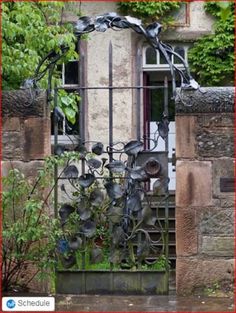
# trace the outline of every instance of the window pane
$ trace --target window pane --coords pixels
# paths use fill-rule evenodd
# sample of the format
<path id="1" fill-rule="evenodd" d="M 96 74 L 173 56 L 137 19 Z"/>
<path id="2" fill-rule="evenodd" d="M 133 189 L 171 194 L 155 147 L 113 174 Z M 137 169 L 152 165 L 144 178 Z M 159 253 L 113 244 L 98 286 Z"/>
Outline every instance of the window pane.
<path id="1" fill-rule="evenodd" d="M 78 84 L 78 61 L 72 61 L 66 64 L 65 65 L 65 84 Z"/>
<path id="2" fill-rule="evenodd" d="M 183 47 L 176 46 L 178 47 L 175 47 L 174 51 L 180 55 L 184 60 L 185 58 L 185 51 Z M 174 64 L 178 64 L 182 63 L 180 59 L 178 57 L 174 56 Z"/>
<path id="3" fill-rule="evenodd" d="M 146 49 L 146 64 L 157 64 L 156 51 L 154 48 L 150 47 Z"/>
<path id="4" fill-rule="evenodd" d="M 166 59 L 163 55 L 164 54 L 160 53 L 160 64 L 168 64 L 167 60 Z M 169 57 L 169 58 L 172 62 L 171 54 L 169 53 L 167 53 Z"/>

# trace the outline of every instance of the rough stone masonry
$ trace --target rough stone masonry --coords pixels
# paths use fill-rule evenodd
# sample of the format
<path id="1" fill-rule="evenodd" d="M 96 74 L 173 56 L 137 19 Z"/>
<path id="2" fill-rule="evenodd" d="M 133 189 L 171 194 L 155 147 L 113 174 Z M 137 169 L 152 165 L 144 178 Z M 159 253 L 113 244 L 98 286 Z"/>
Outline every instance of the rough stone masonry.
<path id="1" fill-rule="evenodd" d="M 234 190 L 233 186 L 234 172 L 234 88 L 228 87 L 211 87 L 193 91 L 188 90 L 182 91 L 178 90 L 176 101 L 176 156 L 177 160 L 176 169 L 176 238 L 177 258 L 176 273 L 177 293 L 181 295 L 192 293 L 197 290 L 217 284 L 231 287 L 234 277 Z M 222 184 L 222 179 L 232 184 L 226 189 Z"/>

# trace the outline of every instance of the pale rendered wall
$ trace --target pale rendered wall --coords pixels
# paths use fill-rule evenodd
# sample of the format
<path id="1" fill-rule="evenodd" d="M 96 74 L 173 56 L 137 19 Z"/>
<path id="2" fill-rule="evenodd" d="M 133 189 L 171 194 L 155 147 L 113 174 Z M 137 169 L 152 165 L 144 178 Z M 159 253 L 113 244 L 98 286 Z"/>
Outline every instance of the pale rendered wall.
<path id="1" fill-rule="evenodd" d="M 86 44 L 86 49 L 85 53 L 87 69 L 86 70 L 87 79 L 86 84 L 90 86 L 108 86 L 108 47 L 111 40 L 113 47 L 113 85 L 130 86 L 135 84 L 135 55 L 137 46 L 141 47 L 144 41 L 143 37 L 138 35 L 133 31 L 128 29 L 119 31 L 108 30 L 104 33 L 93 32 L 89 34 L 89 39 Z M 99 90 L 90 90 L 87 95 L 86 112 L 86 126 L 87 140 L 98 140 L 108 144 L 108 92 Z M 135 138 L 135 98 L 131 91 L 123 90 L 118 91 L 114 91 L 114 142 L 119 141 L 128 141 Z M 190 26 L 186 27 L 178 27 L 162 34 L 164 40 L 193 40 L 201 35 L 212 31 L 212 18 L 206 14 L 203 7 L 204 3 L 200 1 L 196 1 L 190 4 Z M 105 1 L 99 2 L 82 1 L 74 4 L 81 9 L 82 15 L 93 16 L 109 12 L 118 12 L 117 6 L 116 2 Z M 78 18 L 68 15 L 66 20 L 75 20 Z"/>

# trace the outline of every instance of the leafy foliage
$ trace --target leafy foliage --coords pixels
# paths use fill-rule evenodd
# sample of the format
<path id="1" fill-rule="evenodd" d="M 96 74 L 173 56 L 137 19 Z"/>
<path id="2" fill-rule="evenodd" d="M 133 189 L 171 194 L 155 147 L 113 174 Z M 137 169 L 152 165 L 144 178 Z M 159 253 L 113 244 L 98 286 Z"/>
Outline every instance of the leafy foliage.
<path id="1" fill-rule="evenodd" d="M 48 275 L 53 277 L 54 269 L 57 260 L 56 249 L 58 242 L 62 235 L 60 224 L 58 219 L 53 218 L 51 211 L 51 206 L 53 203 L 51 196 L 55 186 L 54 177 L 54 165 L 62 166 L 69 160 L 78 160 L 78 153 L 70 152 L 66 152 L 60 157 L 48 157 L 45 161 L 44 167 L 38 171 L 38 175 L 33 180 L 25 177 L 19 170 L 13 168 L 9 171 L 8 175 L 2 178 L 3 183 L 2 202 L 3 229 L 2 236 L 2 285 L 4 291 L 17 290 L 26 290 L 30 283 L 35 277 L 44 279 Z"/>
<path id="2" fill-rule="evenodd" d="M 229 85 L 233 84 L 234 78 L 234 3 L 230 2 L 210 2 L 205 4 L 206 11 L 216 17 L 215 28 L 215 33 L 201 38 L 197 41 L 189 52 L 189 60 L 191 69 L 195 74 L 198 81 L 203 85 L 209 86 L 216 85 Z"/>
<path id="3" fill-rule="evenodd" d="M 67 45 L 70 49 L 66 57 L 66 61 L 79 57 L 75 51 L 75 37 L 73 34 L 71 24 L 61 24 L 61 16 L 65 3 L 61 2 L 45 2 L 4 2 L 2 5 L 2 60 L 3 70 L 2 75 L 3 85 L 3 89 L 18 89 L 24 80 L 32 76 L 40 60 L 51 50 L 57 50 L 61 44 Z"/>
<path id="4" fill-rule="evenodd" d="M 62 23 L 62 17 L 65 6 L 65 2 L 58 1 L 48 2 L 42 1 L 24 2 L 6 2 L 2 3 L 2 87 L 4 90 L 19 89 L 25 79 L 32 77 L 40 61 L 52 50 L 59 51 L 61 46 L 68 46 L 69 50 L 60 62 L 67 62 L 78 58 L 77 52 L 75 51 L 76 39 L 73 33 L 73 28 L 71 23 Z M 60 104 L 63 111 L 70 122 L 75 123 L 75 116 L 78 111 L 77 105 L 79 99 L 77 95 L 64 95 L 59 104 Z M 60 84 L 60 72 L 55 68 L 53 79 L 54 83 Z M 47 88 L 47 77 L 44 77 L 39 83 L 41 88 Z M 67 97 L 66 104 L 64 98 Z"/>
<path id="5" fill-rule="evenodd" d="M 77 105 L 81 98 L 80 97 L 77 92 L 69 93 L 64 90 L 62 89 L 58 91 L 58 97 L 59 95 L 58 103 L 59 107 L 61 107 L 63 112 L 67 118 L 70 123 L 75 124 L 76 120 L 76 114 L 77 114 L 79 110 Z"/>
<path id="6" fill-rule="evenodd" d="M 180 2 L 174 1 L 125 1 L 123 2 L 119 2 L 118 5 L 119 8 L 122 12 L 136 16 L 140 18 L 147 19 L 159 19 L 164 17 L 172 11 L 179 8 L 180 4 Z"/>

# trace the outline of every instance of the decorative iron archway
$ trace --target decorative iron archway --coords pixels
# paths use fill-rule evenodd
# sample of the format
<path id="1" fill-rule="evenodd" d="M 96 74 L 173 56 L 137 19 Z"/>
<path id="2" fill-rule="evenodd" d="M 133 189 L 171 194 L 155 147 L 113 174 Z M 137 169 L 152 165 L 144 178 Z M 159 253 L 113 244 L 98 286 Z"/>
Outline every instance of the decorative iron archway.
<path id="1" fill-rule="evenodd" d="M 136 86 L 123 87 L 113 86 L 113 76 L 112 43 L 109 48 L 109 63 L 108 70 L 109 82 L 108 86 L 85 86 L 84 71 L 84 56 L 80 55 L 80 85 L 77 89 L 81 95 L 80 124 L 80 131 L 75 151 L 80 164 L 73 164 L 73 159 L 69 160 L 61 172 L 55 167 L 55 181 L 66 180 L 74 190 L 69 195 L 64 182 L 61 186 L 61 192 L 66 193 L 71 202 L 58 203 L 58 188 L 55 189 L 55 215 L 60 219 L 64 235 L 58 246 L 58 252 L 59 266 L 57 272 L 57 291 L 64 293 L 114 292 L 139 293 L 168 293 L 168 182 L 168 144 L 165 151 L 153 152 L 158 143 L 159 136 L 168 141 L 168 106 L 166 101 L 164 108 L 162 121 L 157 124 L 156 136 L 152 140 L 155 146 L 150 150 L 144 149 L 144 142 L 149 138 L 141 138 L 140 121 L 141 90 L 164 88 L 157 86 L 142 86 L 138 78 Z M 184 59 L 175 52 L 170 47 L 159 40 L 161 25 L 157 23 L 152 23 L 145 28 L 139 20 L 130 16 L 122 17 L 114 13 L 108 13 L 97 17 L 81 17 L 74 26 L 74 34 L 81 40 L 81 35 L 95 31 L 104 32 L 109 28 L 116 30 L 130 28 L 139 34 L 144 36 L 151 46 L 162 54 L 170 66 L 173 96 L 175 96 L 175 74 L 179 73 L 181 80 L 181 88 L 198 88 L 198 84 L 191 76 Z M 85 118 L 83 101 L 85 92 L 92 89 L 104 89 L 109 91 L 109 143 L 105 148 L 102 142 L 90 142 L 93 155 L 85 148 L 88 143 L 85 137 Z M 114 143 L 113 138 L 113 89 L 128 89 L 136 91 L 136 138 L 128 142 Z M 60 54 L 52 51 L 42 60 L 37 69 L 34 78 L 27 81 L 26 86 L 37 87 L 37 81 L 43 77 L 48 69 L 49 101 L 51 93 L 51 79 L 54 68 L 58 60 L 67 52 L 68 48 L 62 45 Z M 109 272 L 108 282 L 97 287 L 93 286 L 95 281 L 106 280 L 104 273 L 99 272 L 98 278 L 91 279 L 91 271 L 86 275 L 86 270 L 90 264 L 102 262 L 104 255 L 109 265 Z M 57 94 L 60 87 L 54 89 L 54 151 L 56 155 L 64 154 L 64 149 L 58 143 L 58 122 L 62 114 L 57 105 Z M 152 200 L 147 193 L 147 186 L 150 178 L 156 178 L 154 185 L 157 194 L 157 210 L 153 212 L 150 204 Z M 150 265 L 152 270 L 159 261 L 163 261 L 162 268 L 165 278 L 160 280 L 153 275 L 159 271 L 152 271 L 148 278 L 142 276 L 143 269 Z M 75 269 L 81 276 L 76 284 L 69 279 L 68 283 L 64 278 L 64 274 L 68 276 L 72 274 L 65 271 L 70 268 Z M 180 70 L 171 63 L 170 55 L 175 55 L 184 65 L 184 71 Z M 162 223 L 158 211 L 159 204 L 165 205 L 165 215 Z M 137 52 L 137 77 L 139 77 L 141 54 Z M 102 247 L 98 241 L 99 232 L 104 234 Z M 138 275 L 137 284 L 132 282 L 134 278 L 134 270 Z M 155 253 L 155 258 L 150 261 L 150 252 Z M 159 235 L 152 239 L 152 233 Z M 128 273 L 133 273 L 130 279 Z M 44 68 L 46 61 L 48 65 Z"/>

